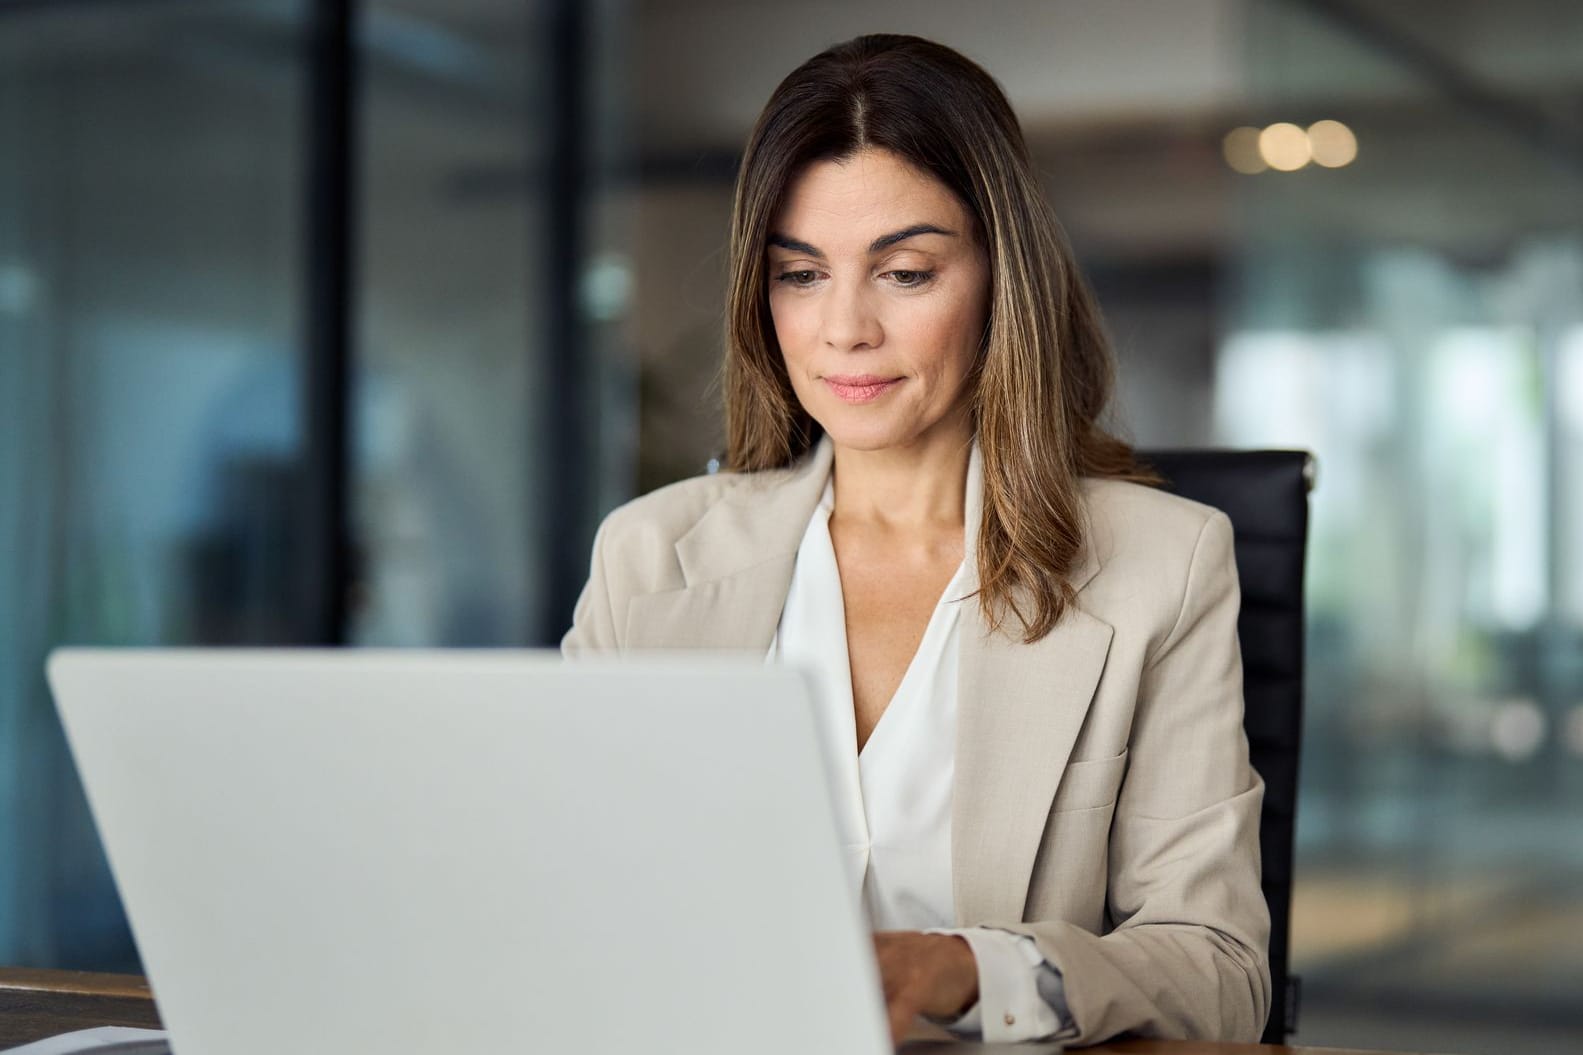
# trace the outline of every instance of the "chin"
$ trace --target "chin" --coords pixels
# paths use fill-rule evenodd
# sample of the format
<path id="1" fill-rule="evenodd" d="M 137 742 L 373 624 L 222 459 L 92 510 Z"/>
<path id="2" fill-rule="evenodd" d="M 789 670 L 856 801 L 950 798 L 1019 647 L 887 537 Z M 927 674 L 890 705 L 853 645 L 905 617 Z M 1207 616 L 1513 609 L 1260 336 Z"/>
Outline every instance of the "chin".
<path id="1" fill-rule="evenodd" d="M 917 439 L 916 435 L 902 428 L 896 422 L 887 420 L 855 421 L 851 420 L 852 415 L 839 413 L 815 418 L 836 446 L 851 450 L 875 451 L 904 446 Z"/>

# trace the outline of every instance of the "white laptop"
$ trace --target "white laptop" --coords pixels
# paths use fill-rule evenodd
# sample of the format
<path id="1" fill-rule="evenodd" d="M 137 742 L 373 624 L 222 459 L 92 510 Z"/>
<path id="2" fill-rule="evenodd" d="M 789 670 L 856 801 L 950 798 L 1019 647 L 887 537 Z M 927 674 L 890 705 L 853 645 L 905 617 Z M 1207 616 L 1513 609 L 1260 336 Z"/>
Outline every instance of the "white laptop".
<path id="1" fill-rule="evenodd" d="M 237 1055 L 491 1052 L 878 1055 L 891 1051 L 869 933 L 842 867 L 807 683 L 798 672 L 740 658 L 665 658 L 564 664 L 556 653 L 62 649 L 50 657 L 49 680 L 149 977 L 176 1055 Z"/>

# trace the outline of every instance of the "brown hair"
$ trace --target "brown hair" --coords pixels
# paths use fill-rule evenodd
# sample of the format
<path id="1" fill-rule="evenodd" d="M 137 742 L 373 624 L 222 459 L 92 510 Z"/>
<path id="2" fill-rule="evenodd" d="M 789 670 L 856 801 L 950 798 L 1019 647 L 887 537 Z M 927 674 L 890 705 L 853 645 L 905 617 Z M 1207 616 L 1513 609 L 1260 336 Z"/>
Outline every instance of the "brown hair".
<path id="1" fill-rule="evenodd" d="M 1067 577 L 1083 545 L 1085 521 L 1079 478 L 1088 475 L 1150 480 L 1135 461 L 1130 447 L 1099 424 L 1113 388 L 1113 360 L 1101 317 L 1037 179 L 1017 118 L 999 86 L 983 68 L 948 47 L 910 35 L 868 35 L 832 47 L 799 66 L 775 89 L 751 133 L 738 175 L 731 221 L 724 385 L 728 442 L 726 467 L 753 472 L 785 466 L 807 453 L 821 432 L 793 393 L 769 313 L 765 253 L 770 224 L 789 184 L 810 162 L 845 159 L 866 148 L 889 150 L 950 188 L 974 216 L 991 268 L 990 322 L 971 382 L 970 406 L 982 460 L 983 496 L 977 555 L 981 604 L 988 624 L 999 627 L 1008 608 L 1021 622 L 1028 643 L 1046 636 L 1075 598 Z"/>

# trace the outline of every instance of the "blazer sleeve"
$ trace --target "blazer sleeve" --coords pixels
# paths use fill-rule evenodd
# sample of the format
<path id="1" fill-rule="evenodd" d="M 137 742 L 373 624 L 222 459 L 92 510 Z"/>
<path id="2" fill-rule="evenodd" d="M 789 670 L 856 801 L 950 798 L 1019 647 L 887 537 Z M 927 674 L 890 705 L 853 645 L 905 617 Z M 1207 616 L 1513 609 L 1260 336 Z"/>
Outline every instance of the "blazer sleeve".
<path id="1" fill-rule="evenodd" d="M 616 604 L 612 594 L 612 580 L 607 564 L 611 518 L 607 517 L 600 525 L 593 542 L 589 576 L 575 606 L 572 626 L 563 636 L 560 646 L 563 657 L 570 658 L 592 653 L 619 651 L 621 644 L 617 635 Z"/>
<path id="2" fill-rule="evenodd" d="M 1144 663 L 1129 741 L 1129 765 L 1115 806 L 1108 852 L 1107 916 L 1113 929 L 1101 936 L 1065 921 L 1033 921 L 999 927 L 1033 936 L 1045 958 L 1062 973 L 1070 1013 L 1079 1033 L 1068 1042 L 1080 1046 L 1125 1033 L 1154 1037 L 1255 1042 L 1260 1036 L 1270 1009 L 1269 912 L 1260 887 L 1259 824 L 1264 784 L 1250 764 L 1243 724 L 1242 670 L 1237 633 L 1239 593 L 1230 520 L 1216 511 L 1200 528 L 1175 625 Z"/>

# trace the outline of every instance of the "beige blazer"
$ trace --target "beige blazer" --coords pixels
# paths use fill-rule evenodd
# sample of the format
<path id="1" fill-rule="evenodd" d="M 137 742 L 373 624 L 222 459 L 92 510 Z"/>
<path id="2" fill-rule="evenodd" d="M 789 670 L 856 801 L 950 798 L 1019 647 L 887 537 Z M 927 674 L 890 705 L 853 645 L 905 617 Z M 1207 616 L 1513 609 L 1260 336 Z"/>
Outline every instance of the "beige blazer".
<path id="1" fill-rule="evenodd" d="M 1047 637 L 1029 646 L 1006 632 L 988 633 L 976 603 L 963 606 L 952 823 L 952 879 L 957 924 L 995 926 L 1034 937 L 1045 957 L 1061 971 L 1080 1045 L 1126 1032 L 1148 1036 L 1255 1041 L 1269 1010 L 1268 911 L 1260 889 L 1259 821 L 1264 785 L 1247 760 L 1237 625 L 1239 596 L 1229 519 L 1216 510 L 1139 485 L 1087 479 L 1088 544 L 1071 578 L 1079 602 Z M 659 489 L 612 512 L 596 534 L 590 577 L 562 646 L 566 655 L 634 649 L 767 649 L 777 626 L 800 541 L 831 467 L 832 449 L 825 439 L 799 465 L 769 473 L 702 476 Z"/>

